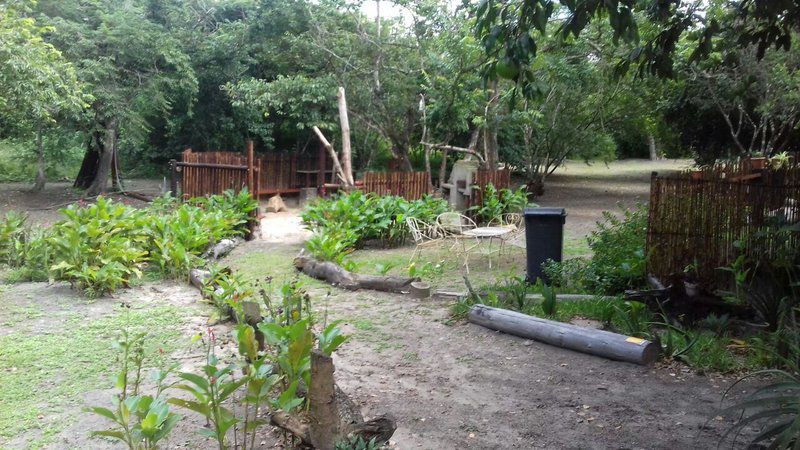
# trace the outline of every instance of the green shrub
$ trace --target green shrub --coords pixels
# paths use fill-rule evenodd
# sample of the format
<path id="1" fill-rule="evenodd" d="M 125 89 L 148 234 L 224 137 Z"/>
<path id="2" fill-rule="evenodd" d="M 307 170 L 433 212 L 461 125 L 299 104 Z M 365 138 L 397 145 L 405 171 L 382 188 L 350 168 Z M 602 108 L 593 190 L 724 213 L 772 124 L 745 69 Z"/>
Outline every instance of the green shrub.
<path id="1" fill-rule="evenodd" d="M 307 248 L 317 260 L 334 262 L 340 265 L 342 264 L 345 256 L 352 252 L 357 238 L 354 232 L 345 229 L 341 230 L 330 230 L 326 233 L 317 232 L 306 243 Z"/>
<path id="2" fill-rule="evenodd" d="M 24 224 L 24 218 L 10 213 L 0 224 L 0 261 L 18 269 L 11 275 L 14 280 L 51 278 L 65 281 L 93 296 L 109 293 L 128 285 L 133 279 L 140 278 L 145 267 L 153 268 L 164 275 L 176 278 L 187 277 L 190 269 L 201 264 L 200 254 L 222 239 L 244 234 L 256 204 L 246 193 L 228 193 L 183 203 L 168 197 L 158 199 L 147 209 L 136 209 L 100 196 L 94 204 L 77 203 L 61 210 L 64 218 L 48 231 L 27 229 Z"/>
<path id="3" fill-rule="evenodd" d="M 318 234 L 343 233 L 357 237 L 352 246 L 358 247 L 371 240 L 378 240 L 388 247 L 403 244 L 409 234 L 404 220 L 408 217 L 414 217 L 427 222 L 434 222 L 437 216 L 449 209 L 446 201 L 427 196 L 420 200 L 410 201 L 394 196 L 380 196 L 373 194 L 365 194 L 359 190 L 346 194 L 341 194 L 331 199 L 320 199 L 306 207 L 301 215 L 303 221 L 308 228 Z"/>
<path id="4" fill-rule="evenodd" d="M 20 265 L 19 256 L 20 250 L 26 240 L 27 234 L 26 223 L 26 216 L 13 211 L 9 211 L 0 223 L 0 263 L 7 264 L 12 267 L 16 267 Z"/>
<path id="5" fill-rule="evenodd" d="M 607 211 L 603 212 L 604 221 L 598 222 L 597 229 L 588 236 L 588 242 L 593 254 L 588 270 L 592 279 L 588 280 L 592 286 L 597 291 L 611 294 L 620 293 L 627 289 L 639 288 L 644 284 L 646 263 L 645 247 L 648 215 L 646 206 L 640 204 L 633 209 L 622 209 L 622 218 Z"/>
<path id="6" fill-rule="evenodd" d="M 474 206 L 469 209 L 474 212 L 475 216 L 480 222 L 485 223 L 500 221 L 505 214 L 514 213 L 521 213 L 525 206 L 528 205 L 527 193 L 524 186 L 515 191 L 508 189 L 496 189 L 494 185 L 490 183 L 485 189 L 482 198 L 482 204 Z"/>

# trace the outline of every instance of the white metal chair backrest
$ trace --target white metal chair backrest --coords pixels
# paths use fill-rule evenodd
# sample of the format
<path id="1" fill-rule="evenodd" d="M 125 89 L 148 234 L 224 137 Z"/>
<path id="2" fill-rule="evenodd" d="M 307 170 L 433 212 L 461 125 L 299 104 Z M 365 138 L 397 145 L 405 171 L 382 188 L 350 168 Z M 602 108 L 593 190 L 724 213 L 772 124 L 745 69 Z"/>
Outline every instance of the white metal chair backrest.
<path id="1" fill-rule="evenodd" d="M 413 217 L 406 217 L 406 223 L 411 233 L 414 242 L 418 244 L 427 241 L 434 240 L 440 238 L 439 233 L 436 227 L 421 220 Z"/>
<path id="2" fill-rule="evenodd" d="M 446 212 L 441 214 L 437 218 L 437 223 L 439 227 L 445 234 L 454 235 L 458 235 L 462 234 L 467 230 L 477 228 L 476 223 L 468 217 L 456 212 Z"/>

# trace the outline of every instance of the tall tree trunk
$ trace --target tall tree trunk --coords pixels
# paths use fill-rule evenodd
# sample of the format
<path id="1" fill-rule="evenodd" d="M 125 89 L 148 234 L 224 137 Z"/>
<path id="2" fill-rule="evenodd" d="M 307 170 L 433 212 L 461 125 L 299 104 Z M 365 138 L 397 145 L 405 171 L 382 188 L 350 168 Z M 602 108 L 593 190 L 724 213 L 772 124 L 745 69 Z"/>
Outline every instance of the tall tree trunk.
<path id="1" fill-rule="evenodd" d="M 497 168 L 499 161 L 497 135 L 496 110 L 499 99 L 497 81 L 493 81 L 490 87 L 490 96 L 485 109 L 485 113 L 484 146 L 485 164 L 488 169 L 493 170 Z"/>
<path id="2" fill-rule="evenodd" d="M 648 146 L 649 150 L 650 160 L 654 161 L 659 159 L 656 147 L 655 137 L 652 133 L 648 133 Z"/>
<path id="3" fill-rule="evenodd" d="M 73 186 L 77 188 L 85 189 L 89 187 L 95 178 L 100 157 L 100 151 L 102 144 L 99 130 L 93 130 L 91 133 L 87 143 L 87 149 L 80 169 Z"/>
<path id="4" fill-rule="evenodd" d="M 106 192 L 107 188 L 108 180 L 111 170 L 111 165 L 114 154 L 117 136 L 117 123 L 116 119 L 109 119 L 106 126 L 96 172 L 95 177 L 91 184 L 86 191 L 86 196 L 94 196 Z"/>
<path id="5" fill-rule="evenodd" d="M 352 169 L 352 158 L 350 134 L 350 129 L 345 92 L 344 87 L 339 87 L 338 96 L 338 107 L 340 118 L 340 123 L 342 134 L 342 168 L 348 185 L 353 186 L 354 184 L 354 179 Z"/>
<path id="6" fill-rule="evenodd" d="M 37 172 L 34 186 L 32 188 L 32 192 L 41 192 L 45 186 L 46 182 L 45 163 L 45 158 L 43 144 L 43 131 L 41 123 L 37 125 L 36 140 Z"/>

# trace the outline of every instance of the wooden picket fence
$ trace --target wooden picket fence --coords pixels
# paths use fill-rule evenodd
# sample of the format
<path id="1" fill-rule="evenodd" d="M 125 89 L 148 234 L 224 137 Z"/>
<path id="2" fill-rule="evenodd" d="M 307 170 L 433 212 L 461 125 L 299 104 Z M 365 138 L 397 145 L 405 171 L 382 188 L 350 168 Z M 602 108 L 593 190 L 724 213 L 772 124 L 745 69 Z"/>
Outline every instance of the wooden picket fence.
<path id="1" fill-rule="evenodd" d="M 431 187 L 428 182 L 428 176 L 427 172 L 368 172 L 364 174 L 363 183 L 363 191 L 380 195 L 393 195 L 402 197 L 408 200 L 414 200 L 422 198 L 423 196 L 432 192 Z"/>
<path id="2" fill-rule="evenodd" d="M 647 235 L 647 272 L 665 281 L 672 275 L 684 273 L 687 269 L 706 286 L 726 288 L 724 273 L 719 268 L 731 265 L 741 253 L 737 243 L 749 237 L 767 225 L 796 224 L 800 221 L 800 165 L 794 163 L 778 171 L 752 169 L 748 163 L 732 163 L 670 176 L 652 174 Z M 760 240 L 745 251 L 766 258 L 791 245 L 797 246 L 800 233 L 796 232 L 787 240 Z"/>

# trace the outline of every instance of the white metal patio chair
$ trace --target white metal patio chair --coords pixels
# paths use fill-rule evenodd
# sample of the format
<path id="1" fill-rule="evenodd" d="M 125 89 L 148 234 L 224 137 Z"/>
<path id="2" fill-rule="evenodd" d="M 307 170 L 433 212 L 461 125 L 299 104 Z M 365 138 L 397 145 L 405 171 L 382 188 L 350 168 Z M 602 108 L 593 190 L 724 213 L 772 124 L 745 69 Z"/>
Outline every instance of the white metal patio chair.
<path id="1" fill-rule="evenodd" d="M 433 246 L 442 240 L 443 236 L 441 232 L 435 224 L 430 224 L 428 223 L 413 217 L 406 217 L 406 223 L 416 246 L 409 261 L 410 264 L 420 253 L 422 249 Z"/>
<path id="2" fill-rule="evenodd" d="M 506 213 L 488 223 L 489 226 L 504 227 L 511 228 L 512 231 L 499 237 L 500 241 L 500 248 L 499 252 L 501 256 L 506 243 L 513 245 L 519 246 L 524 248 L 524 245 L 521 246 L 516 244 L 524 233 L 522 219 L 522 215 L 518 213 Z"/>
<path id="3" fill-rule="evenodd" d="M 462 214 L 455 212 L 446 212 L 439 215 L 436 220 L 438 228 L 442 234 L 444 239 L 453 241 L 449 251 L 456 251 L 459 257 L 464 257 L 464 267 L 469 274 L 469 252 L 478 246 L 480 242 L 475 236 L 471 236 L 464 234 L 467 231 L 477 228 L 477 224 L 470 218 Z"/>

